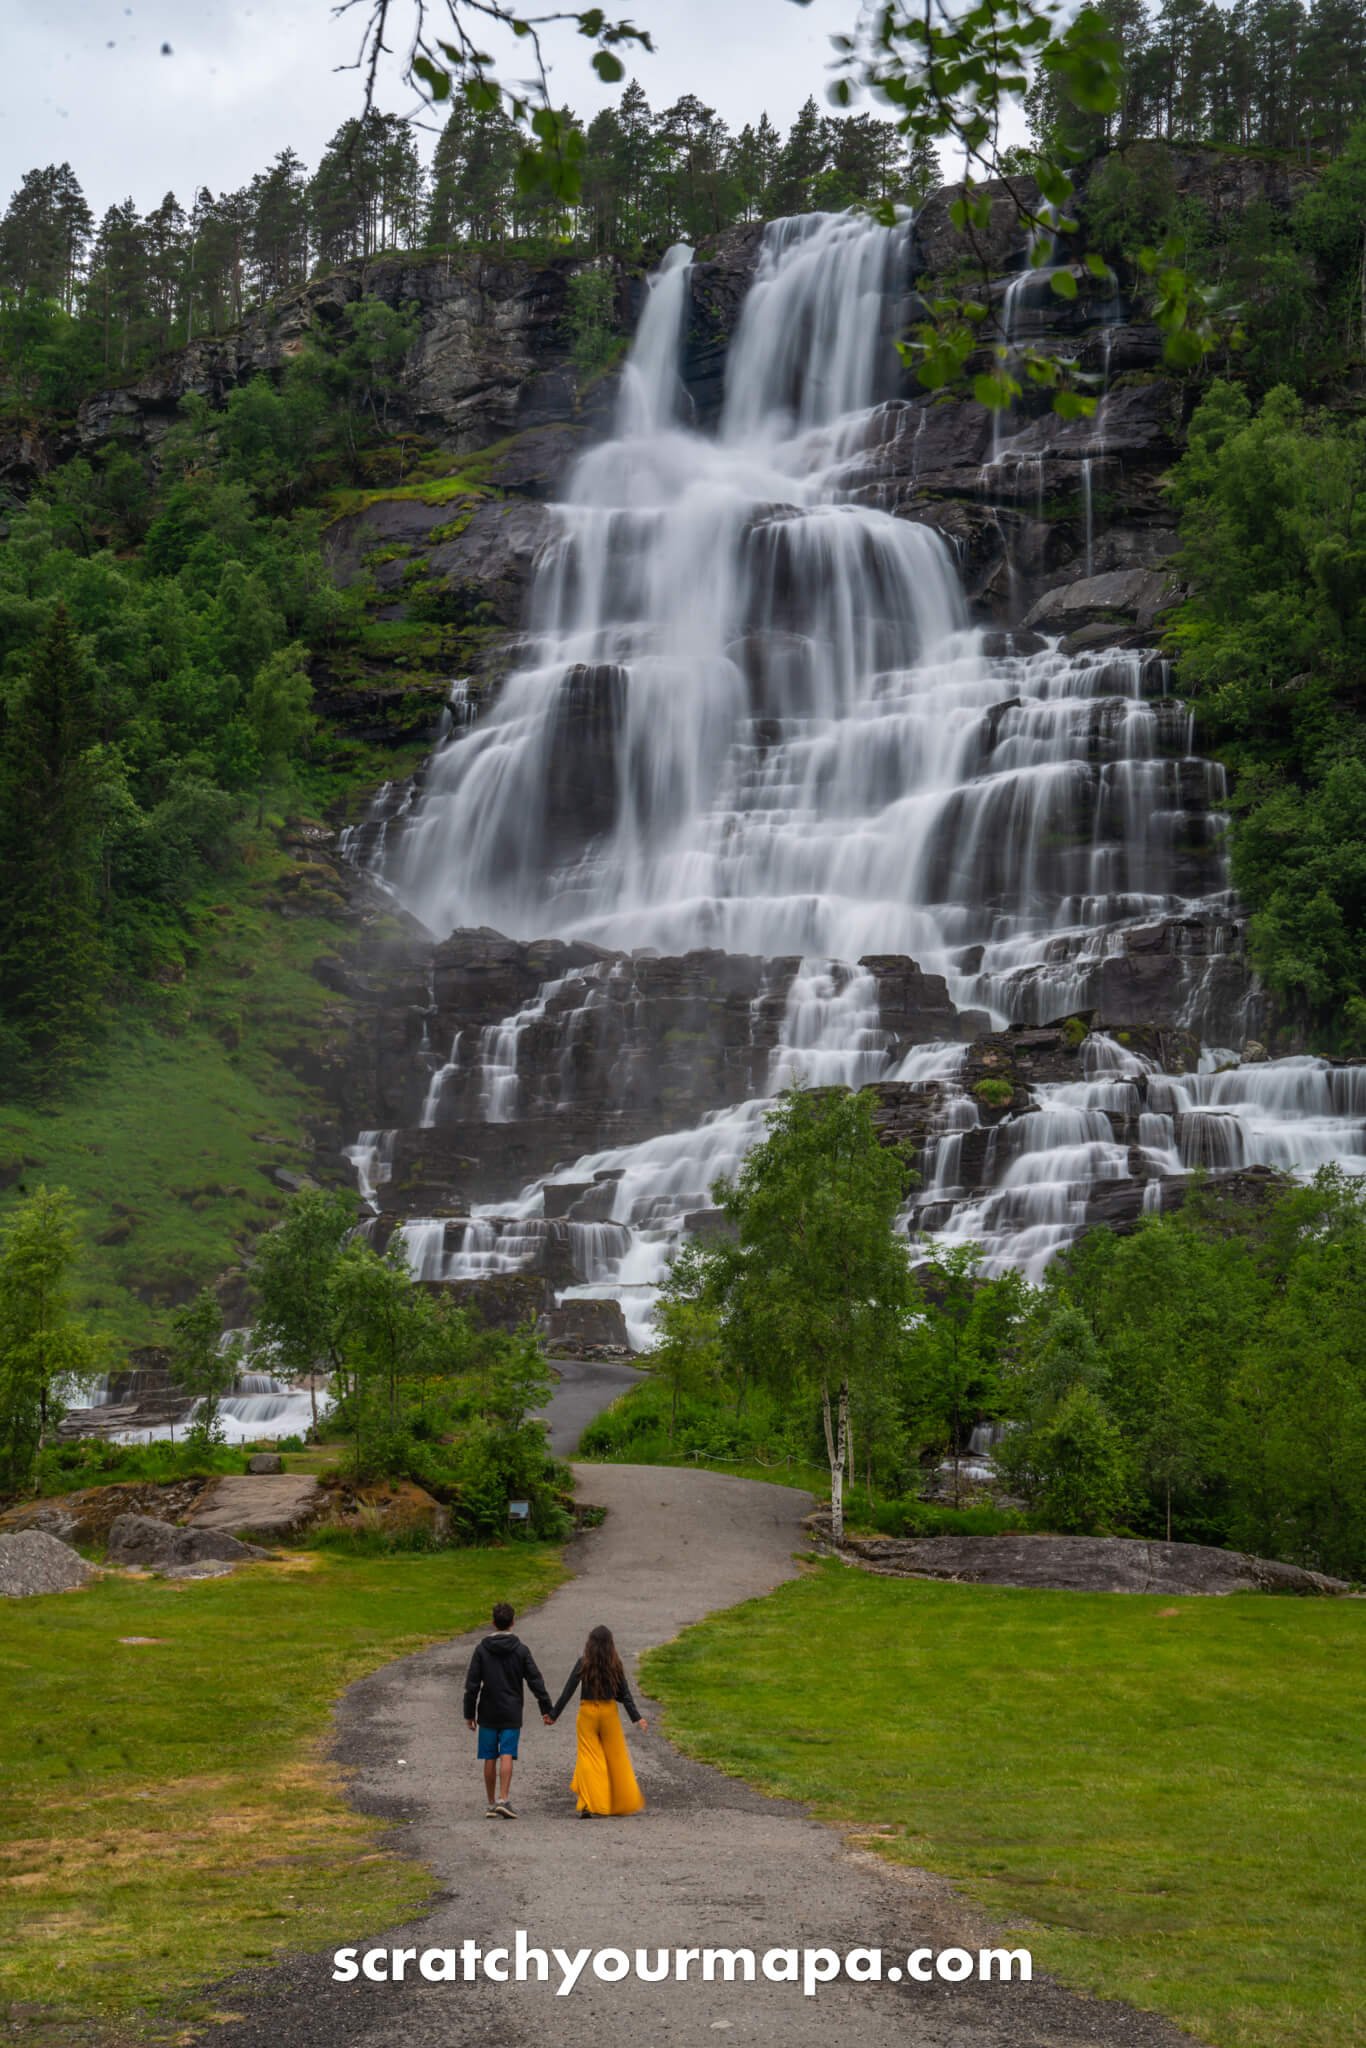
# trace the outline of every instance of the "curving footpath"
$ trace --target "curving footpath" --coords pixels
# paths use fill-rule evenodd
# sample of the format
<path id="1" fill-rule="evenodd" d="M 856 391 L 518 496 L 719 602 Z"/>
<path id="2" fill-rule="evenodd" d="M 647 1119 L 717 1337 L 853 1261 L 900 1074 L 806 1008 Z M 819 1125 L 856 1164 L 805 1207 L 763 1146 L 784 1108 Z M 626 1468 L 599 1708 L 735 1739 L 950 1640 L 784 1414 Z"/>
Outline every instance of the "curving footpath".
<path id="1" fill-rule="evenodd" d="M 399 1661 L 352 1688 L 339 1707 L 337 1758 L 354 1772 L 353 1795 L 363 1810 L 405 1823 L 400 1846 L 435 1870 L 442 1891 L 424 1920 L 360 1943 L 361 1949 L 509 1945 L 520 1927 L 539 1948 L 880 1947 L 886 1952 L 990 1944 L 994 1933 L 940 1878 L 893 1868 L 787 1802 L 768 1798 L 671 1750 L 657 1723 L 630 1741 L 648 1812 L 625 1822 L 579 1822 L 567 1787 L 573 1760 L 572 1714 L 548 1730 L 530 1708 L 513 1790 L 518 1822 L 487 1821 L 473 1741 L 460 1719 L 461 1683 L 473 1636 Z M 1178 2048 L 1190 2038 L 1165 2021 L 1036 1980 L 1032 1985 L 827 1984 L 812 1998 L 788 1983 L 602 1983 L 586 1973 L 566 1998 L 551 1983 L 332 1984 L 330 1951 L 218 1989 L 216 1997 L 247 2016 L 213 2032 L 229 2048 L 530 2048 L 547 2040 L 573 2048 L 646 2048 L 718 2034 L 773 2048 L 907 2048 Z M 574 1541 L 574 1578 L 518 1624 L 556 1693 L 593 1622 L 607 1620 L 633 1655 L 708 1613 L 767 1591 L 794 1574 L 809 1496 L 781 1487 L 666 1467 L 578 1466 L 579 1496 L 608 1508 L 606 1523 Z M 878 1730 L 851 1726 L 849 1771 Z M 839 1644 L 831 1644 L 827 1682 L 839 1683 Z M 817 1675 L 793 1673 L 794 1686 L 823 1682 Z"/>

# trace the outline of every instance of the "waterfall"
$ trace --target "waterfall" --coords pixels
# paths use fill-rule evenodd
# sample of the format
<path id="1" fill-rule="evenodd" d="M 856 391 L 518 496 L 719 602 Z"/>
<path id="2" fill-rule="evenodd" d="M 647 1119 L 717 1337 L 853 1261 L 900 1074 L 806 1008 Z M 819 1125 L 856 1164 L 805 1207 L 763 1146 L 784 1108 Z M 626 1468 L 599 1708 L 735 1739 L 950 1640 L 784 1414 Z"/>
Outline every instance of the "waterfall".
<path id="1" fill-rule="evenodd" d="M 693 425 L 679 371 L 690 301 L 690 251 L 672 249 L 651 285 L 623 374 L 613 434 L 577 461 L 534 574 L 521 664 L 476 723 L 457 715 L 396 835 L 372 829 L 365 851 L 403 902 L 439 938 L 460 926 L 676 955 L 708 948 L 802 963 L 788 994 L 767 1086 L 897 1079 L 930 1091 L 929 1175 L 914 1217 L 1034 1273 L 1078 1231 L 1099 1186 L 1137 1177 L 1146 1192 L 1195 1165 L 1313 1167 L 1321 1157 L 1366 1155 L 1354 1086 L 1319 1062 L 1170 1078 L 1099 1033 L 1086 1044 L 1083 1082 L 1038 1086 L 1027 1111 L 984 1124 L 959 1077 L 961 1046 L 892 1048 L 865 956 L 908 955 L 993 1026 L 1041 1024 L 1093 1007 L 1105 969 L 1154 928 L 1229 920 L 1233 906 L 1222 842 L 1223 770 L 1195 753 L 1187 710 L 1167 693 L 1165 664 L 1141 652 L 1001 654 L 970 624 L 952 550 L 935 530 L 863 502 L 851 482 L 897 374 L 893 344 L 908 278 L 908 228 L 823 213 L 769 225 L 731 348 L 721 418 L 712 433 Z M 669 1255 L 718 1174 L 732 1173 L 764 1127 L 762 1096 L 672 1133 L 581 1157 L 548 1177 L 559 1188 L 594 1187 L 591 1215 L 546 1205 L 544 1180 L 460 1223 L 411 1219 L 404 1235 L 415 1270 L 435 1280 L 567 1261 L 578 1292 L 616 1292 L 637 1336 Z M 475 1058 L 486 1123 L 524 1114 L 521 1050 L 563 982 L 550 982 L 524 1007 L 433 1067 L 420 1122 L 439 1125 L 446 1080 Z M 1199 1036 L 1217 981 L 1204 954 L 1181 961 L 1182 1023 Z M 363 1193 L 373 1206 L 392 1161 L 394 1133 L 370 1133 L 352 1151 Z M 1009 335 L 1047 268 L 1025 272 L 1006 290 Z M 1093 546 L 1089 464 L 1083 468 L 1088 553 Z"/>

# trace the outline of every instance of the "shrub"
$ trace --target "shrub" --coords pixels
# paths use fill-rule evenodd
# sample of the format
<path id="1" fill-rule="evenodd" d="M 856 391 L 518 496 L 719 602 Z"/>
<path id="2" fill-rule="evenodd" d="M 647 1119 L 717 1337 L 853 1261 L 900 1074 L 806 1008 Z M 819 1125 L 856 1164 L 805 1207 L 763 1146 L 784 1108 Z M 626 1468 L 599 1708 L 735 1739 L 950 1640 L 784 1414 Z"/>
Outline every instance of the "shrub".
<path id="1" fill-rule="evenodd" d="M 927 1537 L 943 1535 L 989 1536 L 1026 1529 L 1029 1524 L 1021 1511 L 984 1505 L 958 1509 L 918 1500 L 899 1500 L 876 1503 L 869 1518 L 878 1533 L 901 1537 Z"/>
<path id="2" fill-rule="evenodd" d="M 997 1077 L 987 1077 L 974 1084 L 973 1092 L 978 1101 L 988 1108 L 1000 1108 L 1008 1106 L 1013 1099 L 1014 1087 L 1010 1081 Z"/>
<path id="3" fill-rule="evenodd" d="M 135 1482 L 166 1483 L 183 1479 L 241 1473 L 246 1470 L 246 1454 L 238 1447 L 182 1440 L 176 1443 L 160 1441 L 144 1445 L 127 1445 L 93 1437 L 49 1446 L 40 1454 L 36 1476 L 40 1494 L 51 1495 L 98 1485 Z"/>

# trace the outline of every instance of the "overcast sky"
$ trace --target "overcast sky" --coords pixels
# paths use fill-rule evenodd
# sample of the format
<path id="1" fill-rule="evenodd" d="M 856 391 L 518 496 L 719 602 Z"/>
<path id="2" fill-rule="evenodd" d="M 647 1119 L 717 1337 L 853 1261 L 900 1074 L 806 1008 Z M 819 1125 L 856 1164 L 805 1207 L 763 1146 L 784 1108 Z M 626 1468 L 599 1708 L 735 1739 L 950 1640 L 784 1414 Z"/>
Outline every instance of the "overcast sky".
<path id="1" fill-rule="evenodd" d="M 361 102 L 359 74 L 335 68 L 354 61 L 362 18 L 359 9 L 337 20 L 328 0 L 131 0 L 0 0 L 4 60 L 0 82 L 0 207 L 26 169 L 69 160 L 95 213 L 129 195 L 146 212 L 170 189 L 187 203 L 201 184 L 217 191 L 237 188 L 288 144 L 313 168 L 333 131 Z M 809 93 L 824 105 L 830 34 L 852 27 L 857 0 L 678 0 L 605 0 L 608 18 L 625 17 L 651 32 L 657 48 L 631 63 L 655 108 L 665 107 L 685 92 L 694 92 L 736 128 L 765 110 L 783 128 Z M 578 110 L 591 111 L 620 95 L 599 83 L 589 67 L 590 44 L 561 31 L 552 40 L 554 92 Z M 407 112 L 413 107 L 394 69 L 380 98 L 387 111 Z"/>

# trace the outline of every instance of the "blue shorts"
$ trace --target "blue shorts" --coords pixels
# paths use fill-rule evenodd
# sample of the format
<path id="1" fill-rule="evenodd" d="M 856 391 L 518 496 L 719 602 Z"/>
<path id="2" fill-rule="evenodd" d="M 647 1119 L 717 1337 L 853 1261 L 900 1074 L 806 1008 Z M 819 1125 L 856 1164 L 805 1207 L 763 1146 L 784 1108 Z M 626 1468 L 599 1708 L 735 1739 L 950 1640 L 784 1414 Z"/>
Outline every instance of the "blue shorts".
<path id="1" fill-rule="evenodd" d="M 477 1756 L 480 1761 L 494 1760 L 502 1756 L 516 1759 L 521 1729 L 516 1727 L 500 1728 L 485 1727 L 481 1725 L 478 1729 L 478 1741 Z"/>

